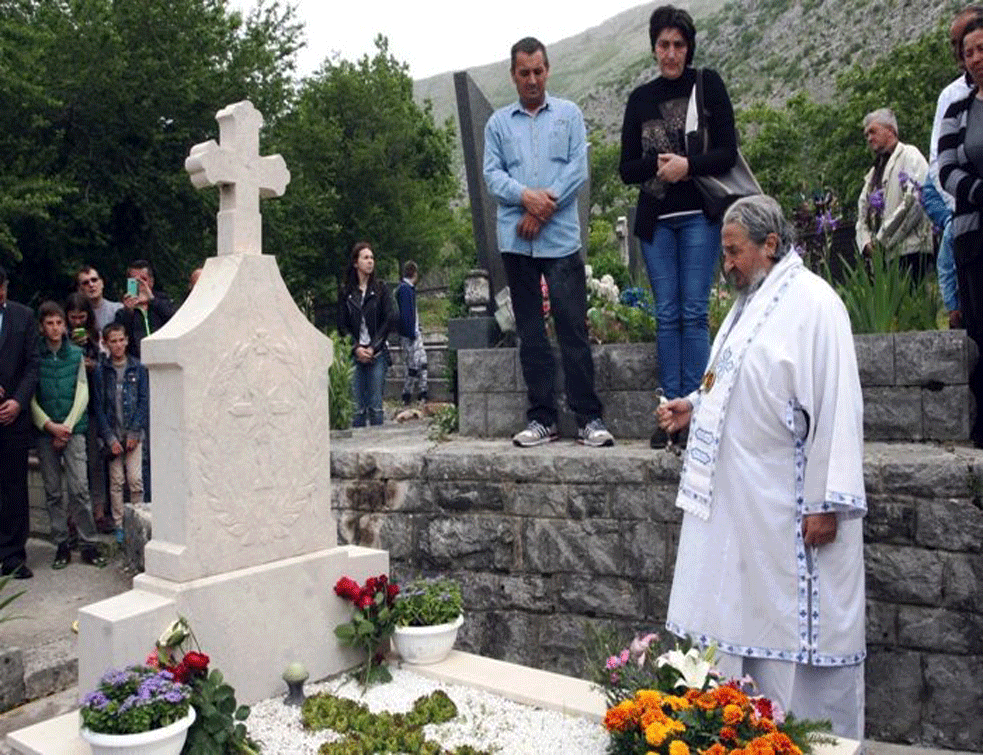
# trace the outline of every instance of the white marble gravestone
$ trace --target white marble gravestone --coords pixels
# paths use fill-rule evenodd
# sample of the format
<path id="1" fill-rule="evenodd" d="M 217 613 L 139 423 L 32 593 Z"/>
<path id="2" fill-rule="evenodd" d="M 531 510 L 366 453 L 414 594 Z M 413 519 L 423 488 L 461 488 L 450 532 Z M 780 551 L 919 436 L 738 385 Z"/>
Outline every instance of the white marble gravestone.
<path id="1" fill-rule="evenodd" d="M 203 649 L 234 685 L 243 703 L 270 697 L 283 689 L 281 675 L 288 662 L 300 660 L 315 680 L 355 664 L 357 658 L 337 644 L 332 628 L 350 616 L 350 608 L 334 595 L 332 587 L 343 574 L 359 580 L 388 571 L 388 553 L 357 547 L 336 547 L 336 523 L 330 508 L 329 471 L 328 368 L 332 360 L 331 341 L 308 322 L 291 298 L 272 256 L 262 254 L 259 197 L 282 195 L 290 177 L 281 156 L 259 157 L 261 114 L 248 102 L 240 102 L 219 111 L 220 139 L 195 146 L 185 163 L 195 187 L 219 186 L 218 257 L 210 258 L 189 298 L 165 326 L 141 342 L 143 358 L 150 371 L 153 466 L 152 539 L 145 548 L 145 573 L 134 578 L 133 591 L 81 609 L 79 630 L 79 694 L 91 690 L 105 669 L 143 661 L 163 628 L 179 614 L 188 617 Z"/>

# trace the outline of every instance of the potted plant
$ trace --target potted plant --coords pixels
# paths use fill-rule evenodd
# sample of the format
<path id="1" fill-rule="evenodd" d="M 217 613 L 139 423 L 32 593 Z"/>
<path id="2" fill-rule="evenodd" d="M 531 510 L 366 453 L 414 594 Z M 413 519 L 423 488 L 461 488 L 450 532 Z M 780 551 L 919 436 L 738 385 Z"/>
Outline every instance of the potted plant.
<path id="1" fill-rule="evenodd" d="M 82 724 L 81 735 L 90 745 L 94 755 L 178 755 L 182 752 L 256 755 L 260 748 L 249 736 L 244 723 L 249 714 L 249 707 L 237 705 L 233 688 L 227 684 L 217 669 L 209 670 L 210 659 L 201 650 L 187 620 L 181 616 L 166 628 L 144 664 L 106 672 L 96 690 L 85 696 L 80 713 Z M 199 649 L 185 651 L 184 644 L 190 640 Z"/>
<path id="2" fill-rule="evenodd" d="M 97 689 L 85 696 L 80 712 L 82 724 L 81 735 L 89 744 L 94 755 L 178 755 L 181 751 L 189 729 L 197 715 L 190 703 L 191 688 L 177 681 L 171 671 L 145 666 L 135 665 L 123 669 L 107 671 L 102 677 Z"/>
<path id="3" fill-rule="evenodd" d="M 393 634 L 393 641 L 396 650 L 405 662 L 419 665 L 435 663 L 444 659 L 451 651 L 463 621 L 461 588 L 457 582 L 448 578 L 433 579 L 418 579 L 405 586 L 395 602 L 396 627 Z"/>

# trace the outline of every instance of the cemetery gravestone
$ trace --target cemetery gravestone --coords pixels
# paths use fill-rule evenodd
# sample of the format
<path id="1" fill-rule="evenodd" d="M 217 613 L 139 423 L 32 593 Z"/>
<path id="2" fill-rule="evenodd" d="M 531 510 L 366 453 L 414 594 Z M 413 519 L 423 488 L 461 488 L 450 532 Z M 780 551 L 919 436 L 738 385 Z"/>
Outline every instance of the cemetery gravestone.
<path id="1" fill-rule="evenodd" d="M 190 297 L 165 327 L 144 340 L 142 347 L 151 378 L 155 500 L 152 505 L 153 537 L 145 549 L 146 573 L 135 577 L 133 591 L 81 609 L 79 631 L 79 690 L 91 690 L 105 669 L 143 661 L 162 629 L 179 614 L 188 617 L 204 650 L 225 673 L 245 703 L 281 692 L 280 674 L 291 661 L 301 661 L 315 680 L 355 664 L 356 655 L 338 646 L 332 627 L 349 618 L 350 607 L 333 595 L 332 585 L 344 574 L 358 580 L 389 571 L 387 552 L 357 547 L 336 547 L 336 524 L 330 508 L 329 473 L 328 368 L 332 359 L 331 341 L 314 328 L 297 308 L 282 280 L 274 257 L 262 254 L 259 197 L 282 195 L 290 177 L 281 156 L 259 157 L 261 114 L 247 101 L 219 111 L 220 139 L 195 146 L 185 164 L 196 187 L 219 186 L 218 256 L 209 259 Z"/>

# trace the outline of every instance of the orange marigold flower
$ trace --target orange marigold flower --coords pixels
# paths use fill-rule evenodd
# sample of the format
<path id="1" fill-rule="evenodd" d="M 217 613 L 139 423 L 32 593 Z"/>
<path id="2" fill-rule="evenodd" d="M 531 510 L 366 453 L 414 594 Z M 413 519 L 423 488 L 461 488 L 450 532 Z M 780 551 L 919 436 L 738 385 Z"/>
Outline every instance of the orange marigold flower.
<path id="1" fill-rule="evenodd" d="M 663 724 L 667 723 L 669 719 L 660 708 L 649 708 L 641 715 L 640 722 L 643 729 L 654 723 L 658 722 Z"/>
<path id="2" fill-rule="evenodd" d="M 660 708 L 663 703 L 663 696 L 660 692 L 653 690 L 640 690 L 636 692 L 634 700 L 637 705 L 646 708 Z"/>
<path id="3" fill-rule="evenodd" d="M 670 707 L 674 711 L 688 710 L 692 707 L 690 701 L 682 697 L 670 695 L 663 695 L 663 705 Z"/>
<path id="4" fill-rule="evenodd" d="M 776 755 L 775 750 L 765 737 L 758 737 L 750 742 L 746 749 L 747 755 Z"/>
<path id="5" fill-rule="evenodd" d="M 754 719 L 753 723 L 754 727 L 767 733 L 769 733 L 777 731 L 777 727 L 773 720 L 764 718 Z"/>
<path id="6" fill-rule="evenodd" d="M 709 693 L 716 701 L 719 707 L 733 704 L 734 705 L 745 706 L 749 704 L 748 697 L 735 688 L 728 686 L 722 686 L 713 690 Z"/>
<path id="7" fill-rule="evenodd" d="M 740 706 L 735 704 L 727 704 L 723 710 L 723 720 L 725 724 L 732 726 L 740 722 L 744 718 L 744 713 Z"/>
<path id="8" fill-rule="evenodd" d="M 669 746 L 669 755 L 690 755 L 689 747 L 682 740 L 673 740 Z"/>
<path id="9" fill-rule="evenodd" d="M 648 744 L 658 747 L 662 745 L 669 733 L 668 727 L 664 724 L 660 722 L 655 722 L 645 728 L 645 737 Z"/>
<path id="10" fill-rule="evenodd" d="M 764 737 L 779 755 L 801 755 L 801 751 L 786 734 L 775 730 L 774 732 L 768 734 Z"/>
<path id="11" fill-rule="evenodd" d="M 730 751 L 729 755 L 746 755 L 745 750 L 740 748 L 735 748 Z"/>
<path id="12" fill-rule="evenodd" d="M 719 743 L 715 743 L 704 751 L 701 751 L 701 755 L 727 755 L 727 750 L 724 746 Z"/>
<path id="13" fill-rule="evenodd" d="M 607 730 L 612 731 L 624 731 L 632 727 L 637 719 L 635 707 L 631 701 L 624 701 L 606 712 L 604 720 L 604 725 Z"/>
<path id="14" fill-rule="evenodd" d="M 692 700 L 692 704 L 701 709 L 709 711 L 718 707 L 718 704 L 715 698 L 709 693 L 704 693 L 699 695 Z"/>
<path id="15" fill-rule="evenodd" d="M 725 741 L 732 742 L 736 742 L 737 738 L 737 732 L 732 726 L 726 726 L 720 729 L 719 735 L 720 739 Z"/>
<path id="16" fill-rule="evenodd" d="M 703 693 L 700 689 L 689 687 L 691 688 L 687 688 L 684 694 L 684 698 L 691 702 L 695 701 L 695 700 L 703 695 Z"/>

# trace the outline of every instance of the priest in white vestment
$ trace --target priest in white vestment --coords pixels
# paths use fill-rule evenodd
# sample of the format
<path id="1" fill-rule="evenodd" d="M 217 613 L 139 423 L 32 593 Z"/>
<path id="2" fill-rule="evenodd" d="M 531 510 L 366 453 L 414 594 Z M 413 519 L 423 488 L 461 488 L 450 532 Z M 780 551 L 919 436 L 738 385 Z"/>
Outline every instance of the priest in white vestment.
<path id="1" fill-rule="evenodd" d="M 836 734 L 862 740 L 864 714 L 865 602 L 862 527 L 866 506 L 863 479 L 862 397 L 849 318 L 840 298 L 826 282 L 805 268 L 792 246 L 792 232 L 776 201 L 763 195 L 738 200 L 725 214 L 722 235 L 724 272 L 738 294 L 714 341 L 707 372 L 698 391 L 660 407 L 659 424 L 670 433 L 690 425 L 677 505 L 685 510 L 667 617 L 669 631 L 720 650 L 719 669 L 731 678 L 751 674 L 763 692 L 800 718 L 831 719 Z"/>

